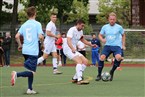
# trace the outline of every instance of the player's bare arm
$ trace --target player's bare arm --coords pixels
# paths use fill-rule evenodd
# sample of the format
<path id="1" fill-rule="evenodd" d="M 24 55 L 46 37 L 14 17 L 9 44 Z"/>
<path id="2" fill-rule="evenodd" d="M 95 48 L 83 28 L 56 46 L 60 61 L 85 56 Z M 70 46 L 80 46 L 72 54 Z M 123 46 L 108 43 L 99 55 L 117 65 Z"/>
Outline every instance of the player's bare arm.
<path id="1" fill-rule="evenodd" d="M 42 44 L 43 44 L 44 40 L 44 36 L 41 34 L 39 34 L 39 39 L 41 43 Z M 41 49 L 44 49 L 44 45 L 42 45 L 41 44 Z"/>
<path id="2" fill-rule="evenodd" d="M 122 36 L 122 49 L 125 50 L 126 50 L 125 42 L 126 38 L 126 35 L 124 33 Z"/>
<path id="3" fill-rule="evenodd" d="M 93 47 L 97 47 L 97 45 L 96 44 L 92 44 L 85 39 L 84 39 L 83 35 L 80 40 L 85 44 L 90 46 Z"/>
<path id="4" fill-rule="evenodd" d="M 102 34 L 99 34 L 98 36 L 101 42 L 106 43 L 106 39 L 104 39 Z"/>
<path id="5" fill-rule="evenodd" d="M 57 38 L 57 36 L 51 33 L 53 32 L 49 31 L 46 31 L 47 35 L 51 37 Z"/>
<path id="6" fill-rule="evenodd" d="M 67 43 L 68 45 L 71 49 L 74 54 L 76 50 L 75 48 L 74 48 L 72 44 L 71 39 L 70 37 L 67 37 Z"/>
<path id="7" fill-rule="evenodd" d="M 18 44 L 18 50 L 20 51 L 22 47 L 22 45 L 20 39 L 20 33 L 18 32 L 15 36 L 15 38 Z"/>

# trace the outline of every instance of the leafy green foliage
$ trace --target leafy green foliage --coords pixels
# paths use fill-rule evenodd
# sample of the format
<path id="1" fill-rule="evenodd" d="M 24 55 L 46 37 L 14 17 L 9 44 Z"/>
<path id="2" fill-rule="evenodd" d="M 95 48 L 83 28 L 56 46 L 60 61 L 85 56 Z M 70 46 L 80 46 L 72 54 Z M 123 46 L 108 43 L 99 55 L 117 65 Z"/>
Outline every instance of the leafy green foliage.
<path id="1" fill-rule="evenodd" d="M 72 6 L 71 5 L 72 10 L 67 14 L 68 16 L 67 22 L 73 22 L 77 19 L 81 18 L 82 19 L 87 23 L 88 23 L 89 16 L 88 18 L 89 14 L 88 16 L 88 6 L 84 6 L 83 2 L 82 2 L 75 0 L 74 0 Z"/>
<path id="2" fill-rule="evenodd" d="M 100 13 L 96 16 L 97 20 L 97 23 L 102 24 L 108 23 L 107 22 L 107 18 L 109 13 L 111 12 L 115 12 L 117 15 L 118 19 L 118 23 L 119 23 L 124 26 L 128 27 L 130 25 L 131 19 L 131 13 L 130 9 L 131 11 L 130 4 L 131 6 L 131 1 L 129 0 L 99 0 L 99 11 Z"/>
<path id="3" fill-rule="evenodd" d="M 7 23 L 10 23 L 12 16 L 12 14 L 7 12 L 3 12 L 2 10 L 0 17 L 1 21 L 0 19 L 0 26 Z"/>
<path id="4" fill-rule="evenodd" d="M 1 10 L 0 16 L 1 22 L 0 21 L 0 26 L 7 23 L 10 23 L 12 17 L 12 13 L 11 13 L 4 11 Z M 1 5 L 7 9 L 12 9 L 13 7 L 13 5 L 5 1 L 4 1 L 1 3 L 3 4 Z"/>

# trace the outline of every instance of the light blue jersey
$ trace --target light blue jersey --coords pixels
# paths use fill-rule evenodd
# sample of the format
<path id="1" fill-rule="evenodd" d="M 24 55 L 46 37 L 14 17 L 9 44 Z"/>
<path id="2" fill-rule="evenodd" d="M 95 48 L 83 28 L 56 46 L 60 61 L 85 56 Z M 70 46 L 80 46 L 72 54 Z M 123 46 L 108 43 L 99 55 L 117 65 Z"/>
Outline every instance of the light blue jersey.
<path id="1" fill-rule="evenodd" d="M 114 24 L 114 26 L 109 25 L 111 24 L 107 24 L 103 26 L 100 32 L 100 34 L 104 35 L 106 39 L 106 41 L 105 45 L 114 46 L 118 46 L 122 48 L 122 36 L 121 38 L 122 34 L 124 34 L 124 31 L 122 27 L 123 26 L 121 26 L 118 24 Z"/>
<path id="2" fill-rule="evenodd" d="M 27 20 L 20 28 L 18 32 L 22 35 L 24 40 L 23 43 L 22 54 L 33 55 L 39 56 L 38 55 L 39 49 L 38 42 L 39 38 L 39 34 L 43 34 L 42 27 L 40 23 L 35 20 Z"/>

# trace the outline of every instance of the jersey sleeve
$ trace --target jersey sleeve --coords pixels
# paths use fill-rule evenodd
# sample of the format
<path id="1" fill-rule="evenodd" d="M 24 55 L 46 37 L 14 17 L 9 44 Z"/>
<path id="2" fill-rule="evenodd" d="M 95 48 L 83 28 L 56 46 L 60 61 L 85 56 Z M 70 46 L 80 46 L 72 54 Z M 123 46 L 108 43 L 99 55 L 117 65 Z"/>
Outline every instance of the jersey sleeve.
<path id="1" fill-rule="evenodd" d="M 51 23 L 48 23 L 46 27 L 46 31 L 52 31 L 52 27 Z"/>
<path id="2" fill-rule="evenodd" d="M 104 35 L 105 33 L 105 27 L 104 25 L 101 29 L 100 34 Z"/>
<path id="3" fill-rule="evenodd" d="M 20 35 L 23 35 L 23 26 L 21 26 L 18 31 L 19 34 L 20 32 Z"/>
<path id="4" fill-rule="evenodd" d="M 67 34 L 67 38 L 68 37 L 72 38 L 73 36 L 73 30 L 71 29 L 70 28 Z"/>
<path id="5" fill-rule="evenodd" d="M 42 30 L 42 26 L 39 22 L 38 27 L 38 34 L 44 34 Z"/>
<path id="6" fill-rule="evenodd" d="M 120 30 L 119 30 L 121 34 L 124 34 L 124 30 L 122 26 L 120 26 Z"/>

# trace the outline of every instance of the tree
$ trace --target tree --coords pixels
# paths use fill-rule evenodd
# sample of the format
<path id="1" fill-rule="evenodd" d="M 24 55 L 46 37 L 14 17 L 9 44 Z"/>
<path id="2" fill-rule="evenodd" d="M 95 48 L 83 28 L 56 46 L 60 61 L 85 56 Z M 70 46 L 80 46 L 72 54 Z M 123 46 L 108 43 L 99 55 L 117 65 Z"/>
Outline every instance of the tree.
<path id="1" fill-rule="evenodd" d="M 37 9 L 37 17 L 36 19 L 41 22 L 44 27 L 48 22 L 50 19 L 49 20 L 50 13 L 54 11 L 55 12 L 58 14 L 58 21 L 60 28 L 59 30 L 61 30 L 61 24 L 66 21 L 63 20 L 63 17 L 67 15 L 67 13 L 68 13 L 72 10 L 72 6 L 73 0 L 35 0 L 35 5 Z M 30 0 L 27 0 L 27 3 L 26 0 L 21 0 L 20 2 L 27 8 L 29 6 Z M 19 15 L 20 18 L 18 19 L 24 21 L 25 17 L 26 18 L 24 12 L 25 11 L 21 11 Z M 79 0 L 77 1 L 82 1 L 82 5 L 84 2 L 85 7 L 87 5 L 88 1 L 89 0 Z M 24 16 L 24 19 L 21 18 L 23 18 Z M 22 15 L 23 13 L 24 15 Z"/>
<path id="2" fill-rule="evenodd" d="M 18 0 L 14 0 L 13 12 L 12 17 L 11 28 L 12 42 L 12 51 L 15 50 L 15 46 L 16 48 L 15 43 L 15 35 L 17 22 L 17 14 L 18 4 Z"/>
<path id="3" fill-rule="evenodd" d="M 8 3 L 8 2 L 1 0 L 0 1 L 0 19 L 1 17 L 0 28 L 3 24 L 10 23 L 12 16 L 13 15 L 9 12 L 3 11 L 2 8 L 4 5 L 5 9 L 12 9 L 13 7 L 13 5 Z"/>
<path id="4" fill-rule="evenodd" d="M 111 12 L 115 12 L 117 15 L 118 20 L 117 22 L 124 26 L 128 26 L 127 27 L 130 25 L 131 21 L 131 16 L 130 7 L 131 3 L 130 5 L 131 1 L 129 0 L 110 0 L 112 1 L 108 0 L 99 0 L 99 11 L 100 13 L 96 16 L 97 20 L 97 23 L 102 24 L 108 23 L 107 22 L 108 14 Z"/>
<path id="5" fill-rule="evenodd" d="M 88 33 L 92 32 L 92 26 L 89 24 L 88 19 L 89 21 L 88 9 L 89 11 L 88 6 L 88 5 L 85 6 L 83 2 L 76 0 L 74 0 L 72 6 L 71 5 L 72 10 L 68 13 L 67 12 L 68 18 L 66 22 L 68 23 L 76 21 L 76 19 L 83 19 L 85 22 L 86 23 L 85 28 L 84 30 L 85 34 L 90 34 Z"/>
<path id="6" fill-rule="evenodd" d="M 0 14 L 2 11 L 2 6 L 3 0 L 0 0 Z"/>

